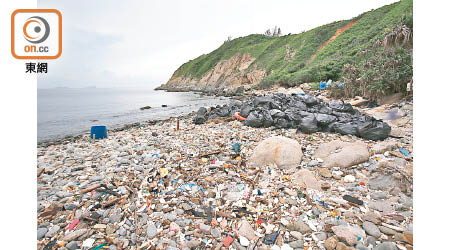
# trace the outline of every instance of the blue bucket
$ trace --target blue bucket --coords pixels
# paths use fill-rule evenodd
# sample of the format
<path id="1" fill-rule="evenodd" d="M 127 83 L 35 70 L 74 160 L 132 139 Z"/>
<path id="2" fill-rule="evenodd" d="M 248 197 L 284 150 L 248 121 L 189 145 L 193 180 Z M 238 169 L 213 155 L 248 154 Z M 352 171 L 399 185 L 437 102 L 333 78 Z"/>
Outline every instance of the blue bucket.
<path id="1" fill-rule="evenodd" d="M 92 125 L 91 130 L 90 138 L 93 139 L 95 134 L 95 139 L 102 139 L 107 138 L 107 130 L 106 126 L 93 126 Z"/>

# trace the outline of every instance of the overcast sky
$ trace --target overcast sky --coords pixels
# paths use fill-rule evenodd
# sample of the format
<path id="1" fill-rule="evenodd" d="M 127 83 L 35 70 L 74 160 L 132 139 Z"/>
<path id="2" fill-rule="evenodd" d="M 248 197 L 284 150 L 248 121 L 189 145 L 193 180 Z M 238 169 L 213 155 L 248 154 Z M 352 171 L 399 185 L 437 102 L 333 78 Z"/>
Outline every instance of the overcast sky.
<path id="1" fill-rule="evenodd" d="M 61 11 L 63 19 L 63 52 L 59 59 L 48 61 L 49 74 L 38 76 L 38 88 L 67 87 L 84 87 L 88 86 L 107 87 L 145 86 L 154 87 L 166 82 L 180 65 L 203 54 L 209 53 L 221 45 L 228 36 L 234 38 L 262 32 L 276 25 L 281 27 L 282 34 L 298 33 L 335 21 L 349 19 L 367 11 L 395 2 L 395 0 L 318 0 L 314 1 L 292 0 L 267 1 L 263 0 L 167 0 L 163 1 L 137 0 L 76 0 L 38 0 L 38 8 L 54 8 Z"/>

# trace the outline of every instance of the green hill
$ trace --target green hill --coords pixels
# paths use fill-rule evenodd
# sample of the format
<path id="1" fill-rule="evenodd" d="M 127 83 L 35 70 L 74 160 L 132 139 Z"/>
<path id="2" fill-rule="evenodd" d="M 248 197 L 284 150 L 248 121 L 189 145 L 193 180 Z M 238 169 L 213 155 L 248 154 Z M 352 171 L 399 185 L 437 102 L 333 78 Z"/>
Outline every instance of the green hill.
<path id="1" fill-rule="evenodd" d="M 169 82 L 161 87 L 168 89 L 177 87 L 195 88 L 196 83 L 204 88 L 208 86 L 237 88 L 238 83 L 226 84 L 230 82 L 242 82 L 242 85 L 263 88 L 277 84 L 281 86 L 294 86 L 302 83 L 324 81 L 329 79 L 342 81 L 344 65 L 353 65 L 358 68 L 368 58 L 360 55 L 362 51 L 371 50 L 376 53 L 374 47 L 377 41 L 382 42 L 386 35 L 399 25 L 406 24 L 412 31 L 412 12 L 413 4 L 412 0 L 403 0 L 362 14 L 352 19 L 330 23 L 299 34 L 293 34 L 275 37 L 258 34 L 253 34 L 226 42 L 217 49 L 208 54 L 204 54 L 184 64 L 176 70 Z M 406 54 L 411 57 L 404 60 L 411 68 L 410 79 L 412 75 L 412 45 Z M 256 79 L 251 79 L 249 73 L 257 71 L 262 72 Z M 223 66 L 234 67 L 227 71 Z M 247 54 L 246 58 L 238 57 Z M 243 66 L 243 62 L 248 64 Z M 221 69 L 216 65 L 221 65 Z"/>

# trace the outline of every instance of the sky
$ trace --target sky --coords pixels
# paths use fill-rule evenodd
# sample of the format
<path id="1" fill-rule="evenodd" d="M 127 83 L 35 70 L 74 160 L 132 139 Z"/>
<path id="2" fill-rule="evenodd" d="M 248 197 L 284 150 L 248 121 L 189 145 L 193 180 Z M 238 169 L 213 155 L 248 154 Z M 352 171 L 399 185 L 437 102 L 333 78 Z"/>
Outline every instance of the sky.
<path id="1" fill-rule="evenodd" d="M 38 75 L 38 88 L 70 87 L 77 88 L 94 86 L 102 88 L 121 87 L 156 87 L 168 81 L 175 70 L 184 63 L 199 56 L 210 52 L 222 45 L 228 36 L 235 38 L 257 33 L 261 34 L 270 27 L 279 26 L 283 34 L 298 33 L 335 21 L 350 19 L 364 12 L 395 2 L 397 0 L 318 0 L 314 1 L 294 0 L 221 0 L 169 0 L 161 1 L 139 0 L 76 0 L 38 0 L 38 8 L 57 8 L 62 14 L 63 51 L 61 57 L 55 60 L 48 61 L 48 73 Z"/>

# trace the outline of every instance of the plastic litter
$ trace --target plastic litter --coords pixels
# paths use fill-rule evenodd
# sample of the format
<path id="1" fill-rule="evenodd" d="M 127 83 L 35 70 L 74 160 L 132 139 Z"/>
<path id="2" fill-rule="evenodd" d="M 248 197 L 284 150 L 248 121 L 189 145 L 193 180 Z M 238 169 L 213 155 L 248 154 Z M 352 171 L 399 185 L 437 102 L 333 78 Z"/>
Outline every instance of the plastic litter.
<path id="1" fill-rule="evenodd" d="M 276 233 L 269 234 L 265 234 L 263 243 L 267 245 L 271 245 L 274 244 L 278 236 L 279 232 L 274 232 Z"/>
<path id="2" fill-rule="evenodd" d="M 405 157 L 409 157 L 410 153 L 404 149 L 402 148 L 399 149 L 399 150 Z"/>
<path id="3" fill-rule="evenodd" d="M 102 139 L 107 138 L 107 130 L 106 126 L 93 126 L 91 127 L 91 131 L 90 138 L 93 139 Z"/>
<path id="4" fill-rule="evenodd" d="M 358 205 L 363 205 L 363 201 L 348 195 L 344 195 L 343 198 L 345 200 Z"/>
<path id="5" fill-rule="evenodd" d="M 102 249 L 105 245 L 106 247 L 106 243 L 102 243 L 104 244 L 101 244 L 90 250 L 97 250 Z"/>
<path id="6" fill-rule="evenodd" d="M 235 153 L 238 154 L 240 152 L 242 144 L 238 142 L 237 142 L 233 144 L 232 143 L 232 148 Z"/>
<path id="7" fill-rule="evenodd" d="M 227 235 L 224 241 L 223 240 L 223 244 L 225 247 L 229 247 L 234 240 L 231 236 Z"/>
<path id="8" fill-rule="evenodd" d="M 76 219 L 67 227 L 66 231 L 74 230 L 72 229 L 79 223 L 79 219 L 78 218 Z"/>

